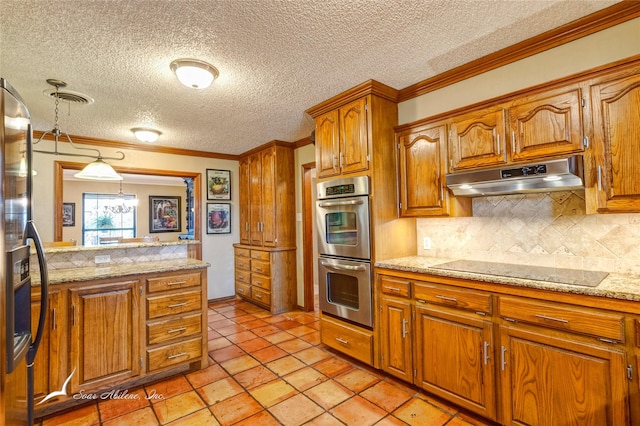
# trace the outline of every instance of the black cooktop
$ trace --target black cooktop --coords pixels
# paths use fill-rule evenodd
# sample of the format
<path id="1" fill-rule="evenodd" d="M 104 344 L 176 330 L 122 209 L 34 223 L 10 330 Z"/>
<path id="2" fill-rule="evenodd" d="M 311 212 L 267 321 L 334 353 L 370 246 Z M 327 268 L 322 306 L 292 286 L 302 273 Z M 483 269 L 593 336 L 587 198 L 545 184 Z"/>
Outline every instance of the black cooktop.
<path id="1" fill-rule="evenodd" d="M 432 266 L 433 269 L 439 269 L 499 276 L 565 284 L 592 287 L 596 287 L 608 274 L 607 272 L 597 271 L 586 271 L 570 269 L 509 264 L 467 260 L 457 260 L 454 261 Z"/>

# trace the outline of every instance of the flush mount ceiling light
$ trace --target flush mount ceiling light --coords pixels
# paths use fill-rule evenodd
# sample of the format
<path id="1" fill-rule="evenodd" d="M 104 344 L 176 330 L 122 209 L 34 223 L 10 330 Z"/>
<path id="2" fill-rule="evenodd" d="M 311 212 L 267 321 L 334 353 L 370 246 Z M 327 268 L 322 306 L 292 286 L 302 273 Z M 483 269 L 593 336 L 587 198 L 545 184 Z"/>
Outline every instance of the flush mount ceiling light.
<path id="1" fill-rule="evenodd" d="M 215 78 L 219 77 L 219 72 L 214 66 L 202 61 L 194 59 L 179 59 L 171 62 L 170 66 L 171 70 L 175 73 L 179 81 L 184 85 L 191 88 L 202 89 L 209 87 Z"/>
<path id="2" fill-rule="evenodd" d="M 147 143 L 152 143 L 156 142 L 161 134 L 161 132 L 157 130 L 148 128 L 132 128 L 131 130 L 134 134 L 137 140 Z"/>
<path id="3" fill-rule="evenodd" d="M 53 137 L 54 143 L 54 150 L 52 151 L 34 149 L 33 152 L 48 154 L 93 158 L 95 161 L 89 164 L 80 172 L 73 175 L 77 178 L 82 179 L 111 181 L 118 180 L 122 180 L 122 178 L 110 165 L 103 161 L 104 159 L 117 160 L 121 160 L 125 158 L 123 151 L 116 151 L 121 157 L 104 157 L 98 149 L 92 148 L 86 148 L 75 146 L 69 135 L 61 131 L 58 124 L 59 102 L 61 98 L 58 94 L 60 88 L 66 87 L 66 83 L 60 80 L 52 79 L 46 79 L 47 83 L 55 87 L 55 91 L 53 96 L 55 99 L 55 124 L 53 130 L 44 132 L 40 137 L 33 145 L 40 143 L 49 132 Z M 71 146 L 76 150 L 95 151 L 97 155 L 61 152 L 57 149 L 60 135 L 64 135 Z"/>

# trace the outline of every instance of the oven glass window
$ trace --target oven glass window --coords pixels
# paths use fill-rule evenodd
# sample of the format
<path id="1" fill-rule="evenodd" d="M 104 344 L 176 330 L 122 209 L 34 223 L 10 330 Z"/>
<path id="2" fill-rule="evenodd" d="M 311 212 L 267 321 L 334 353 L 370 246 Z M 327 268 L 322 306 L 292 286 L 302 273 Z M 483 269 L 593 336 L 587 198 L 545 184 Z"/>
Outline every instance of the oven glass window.
<path id="1" fill-rule="evenodd" d="M 336 273 L 327 273 L 327 300 L 331 303 L 348 307 L 358 311 L 359 308 L 358 285 L 358 278 L 353 276 Z"/>
<path id="2" fill-rule="evenodd" d="M 352 212 L 334 212 L 325 215 L 326 227 L 326 241 L 328 244 L 349 245 L 353 246 L 357 245 L 358 236 L 357 221 L 356 213 Z"/>

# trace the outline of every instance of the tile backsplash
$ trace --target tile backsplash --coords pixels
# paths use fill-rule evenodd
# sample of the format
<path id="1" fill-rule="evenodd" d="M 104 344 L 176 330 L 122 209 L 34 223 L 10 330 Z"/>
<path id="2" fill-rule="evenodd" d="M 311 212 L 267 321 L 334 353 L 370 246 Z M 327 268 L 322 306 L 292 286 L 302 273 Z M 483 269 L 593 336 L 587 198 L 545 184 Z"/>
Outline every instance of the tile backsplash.
<path id="1" fill-rule="evenodd" d="M 499 262 L 636 274 L 640 274 L 640 214 L 585 214 L 584 191 L 568 191 L 473 198 L 473 217 L 463 218 L 433 218 L 417 219 L 418 256 L 452 258 Z M 431 250 L 423 250 L 423 237 L 431 238 Z"/>

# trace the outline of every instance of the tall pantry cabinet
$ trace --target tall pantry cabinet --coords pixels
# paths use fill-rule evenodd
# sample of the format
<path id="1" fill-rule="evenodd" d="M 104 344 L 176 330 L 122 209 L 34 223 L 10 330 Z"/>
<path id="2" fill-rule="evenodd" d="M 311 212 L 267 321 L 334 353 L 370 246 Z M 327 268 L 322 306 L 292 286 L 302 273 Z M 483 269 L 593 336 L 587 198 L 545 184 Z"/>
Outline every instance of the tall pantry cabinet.
<path id="1" fill-rule="evenodd" d="M 273 313 L 285 312 L 294 309 L 297 303 L 296 284 L 294 169 L 294 152 L 290 143 L 274 141 L 248 153 L 239 160 L 240 212 L 240 243 L 235 245 L 235 288 L 238 296 L 268 309 Z"/>

